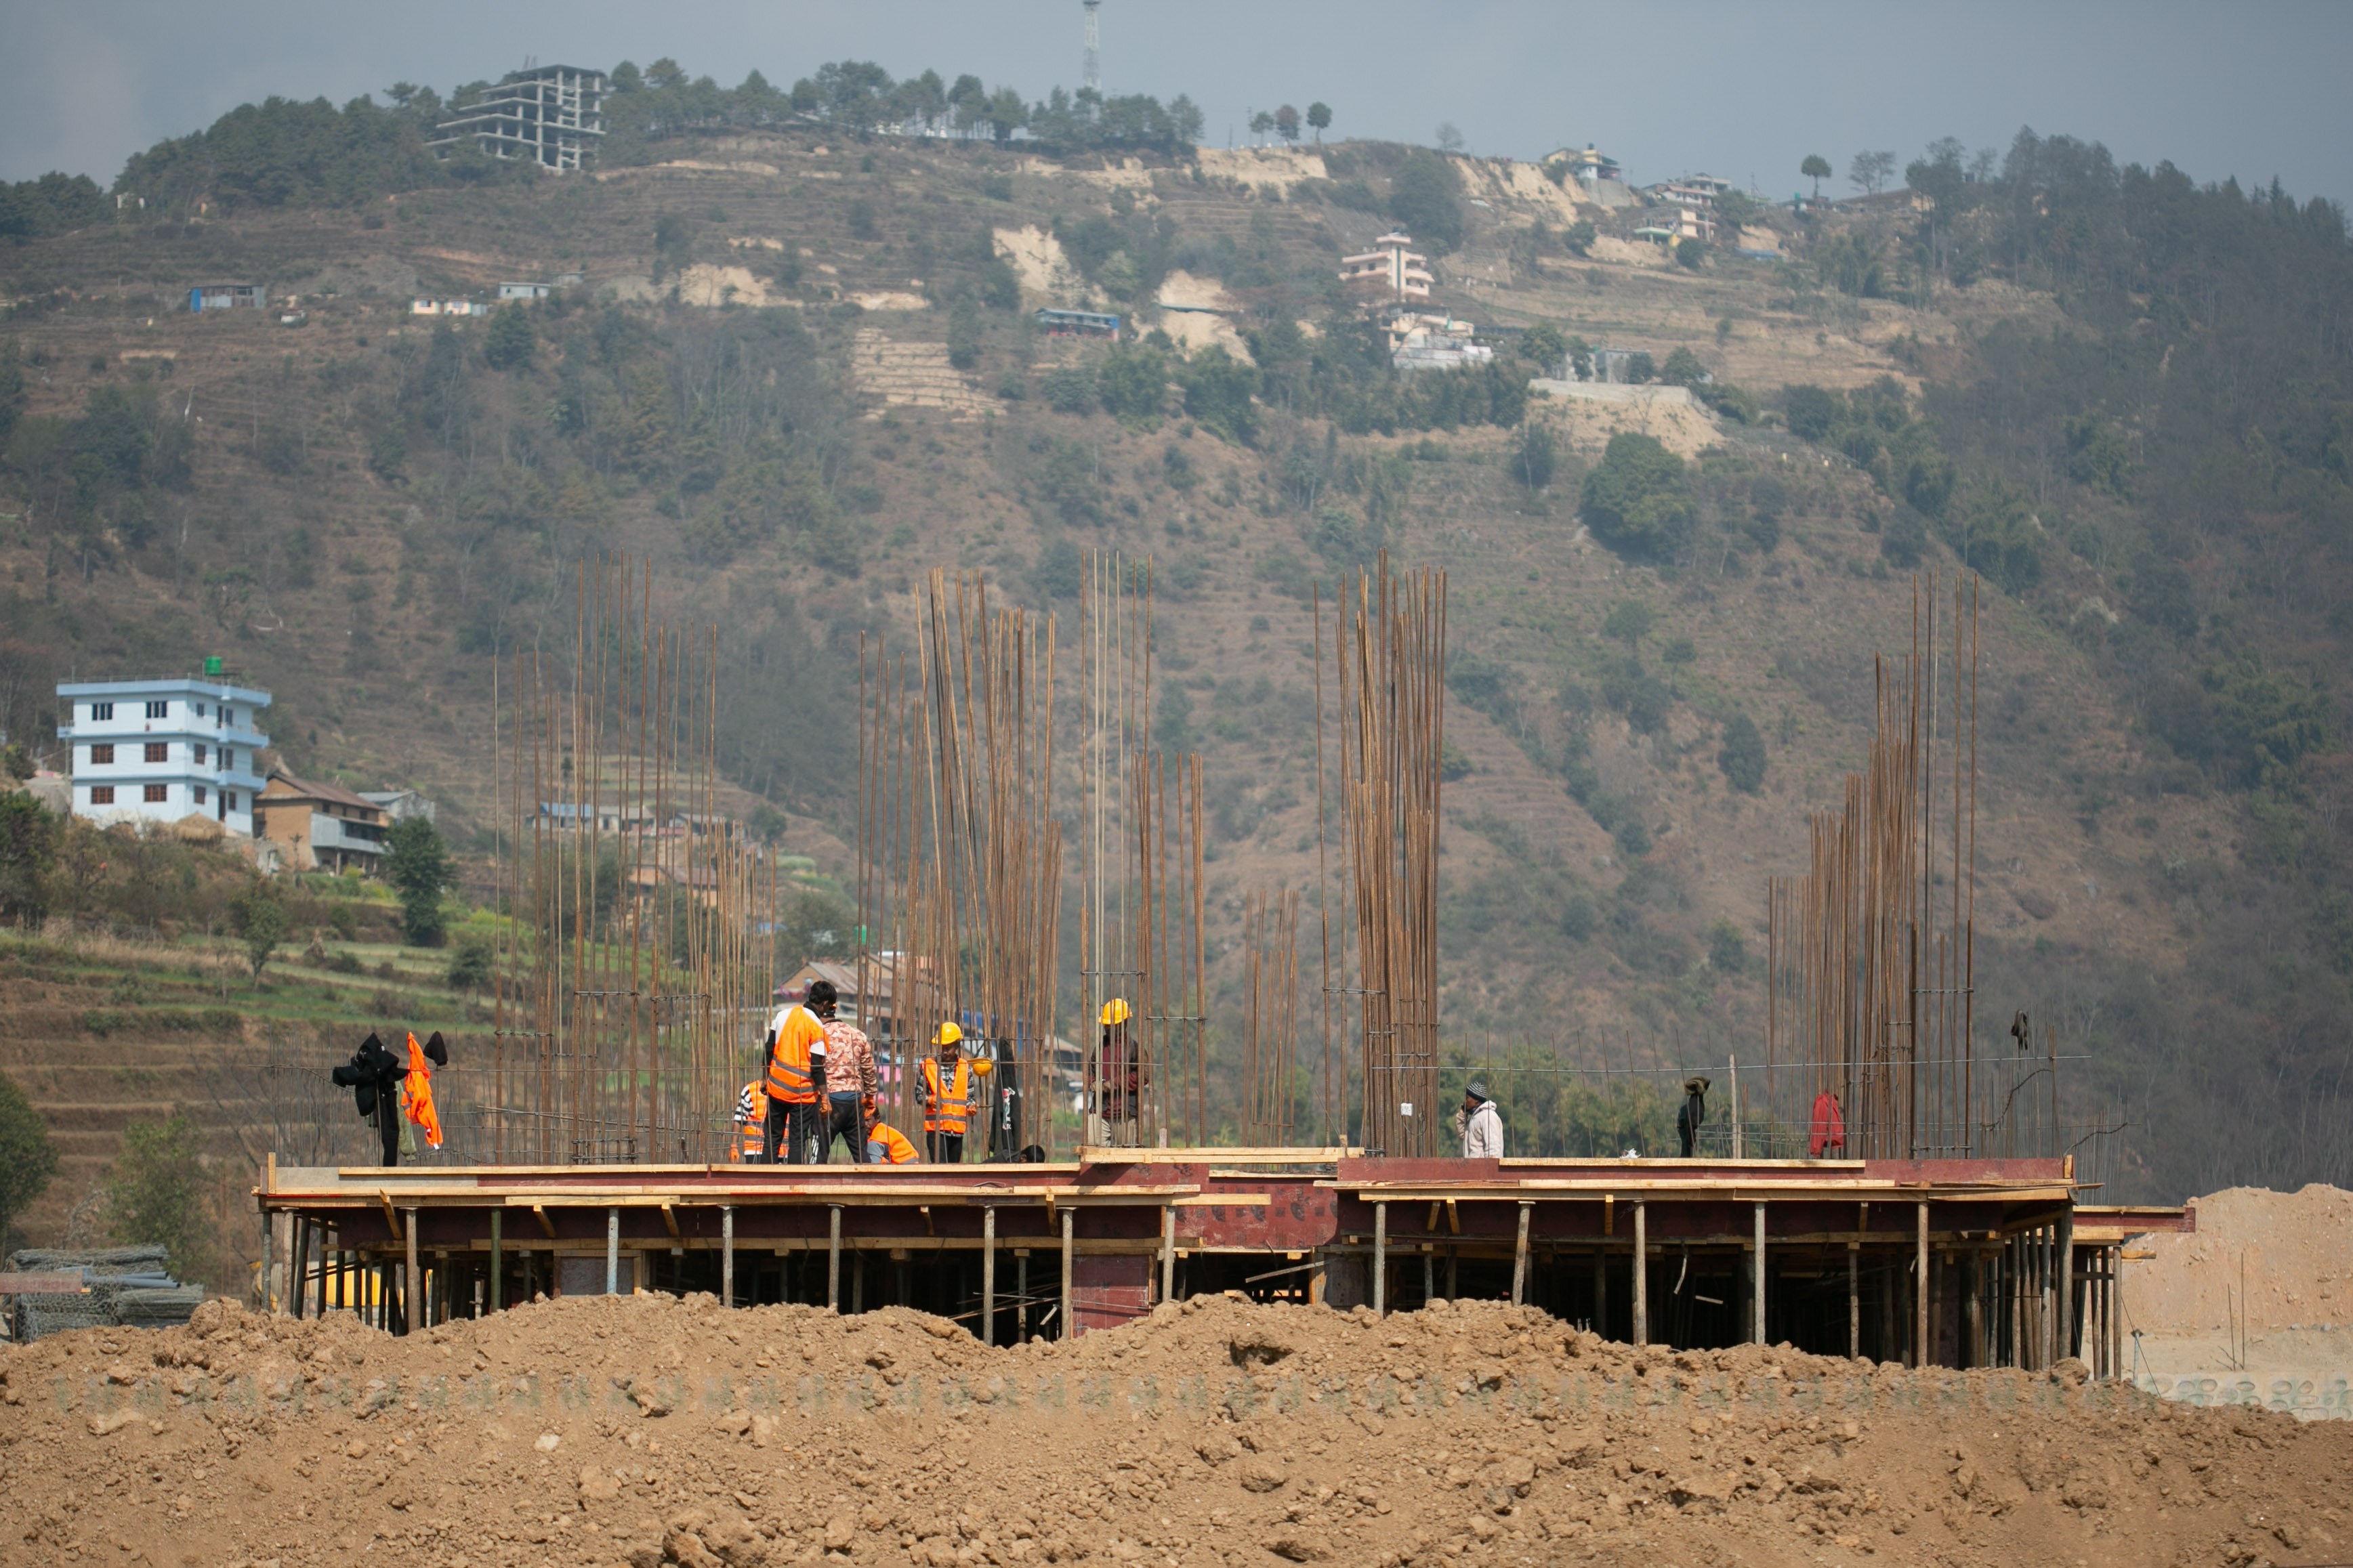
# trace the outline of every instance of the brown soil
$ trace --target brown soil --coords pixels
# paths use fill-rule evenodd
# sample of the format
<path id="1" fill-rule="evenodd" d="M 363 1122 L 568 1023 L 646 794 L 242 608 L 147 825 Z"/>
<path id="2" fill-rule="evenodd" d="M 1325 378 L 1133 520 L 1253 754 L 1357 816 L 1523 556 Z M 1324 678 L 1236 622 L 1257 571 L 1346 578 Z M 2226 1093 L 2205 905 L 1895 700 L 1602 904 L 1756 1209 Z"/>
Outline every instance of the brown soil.
<path id="1" fill-rule="evenodd" d="M 2340 1484 L 2353 1466 L 2353 1426 L 2187 1408 L 2068 1375 L 1927 1373 L 1760 1349 L 1676 1354 L 1602 1342 L 1533 1310 L 1475 1303 L 1390 1318 L 1201 1300 L 1071 1344 L 987 1350 L 949 1322 L 897 1309 L 846 1319 L 800 1306 L 723 1313 L 709 1298 L 561 1300 L 395 1340 L 344 1319 L 296 1324 L 209 1302 L 187 1329 L 66 1334 L 0 1354 L 0 1537 L 7 1561 L 213 1565 L 574 1563 L 743 1567 L 846 1554 L 851 1563 L 1400 1563 L 1995 1562 L 2114 1564 L 2341 1562 L 2349 1538 Z"/>

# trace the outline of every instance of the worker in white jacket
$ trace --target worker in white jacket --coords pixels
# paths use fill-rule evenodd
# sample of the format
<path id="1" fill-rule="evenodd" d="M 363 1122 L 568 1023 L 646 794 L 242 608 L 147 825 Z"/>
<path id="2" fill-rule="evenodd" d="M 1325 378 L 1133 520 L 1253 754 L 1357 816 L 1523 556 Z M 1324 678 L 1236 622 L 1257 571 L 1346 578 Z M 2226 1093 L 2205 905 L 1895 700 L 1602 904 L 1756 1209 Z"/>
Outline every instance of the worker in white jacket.
<path id="1" fill-rule="evenodd" d="M 1462 1156 L 1467 1159 L 1488 1158 L 1500 1159 L 1504 1152 L 1503 1130 L 1499 1112 L 1483 1082 L 1475 1080 L 1467 1086 L 1464 1100 L 1458 1111 L 1457 1121 L 1462 1136 Z"/>

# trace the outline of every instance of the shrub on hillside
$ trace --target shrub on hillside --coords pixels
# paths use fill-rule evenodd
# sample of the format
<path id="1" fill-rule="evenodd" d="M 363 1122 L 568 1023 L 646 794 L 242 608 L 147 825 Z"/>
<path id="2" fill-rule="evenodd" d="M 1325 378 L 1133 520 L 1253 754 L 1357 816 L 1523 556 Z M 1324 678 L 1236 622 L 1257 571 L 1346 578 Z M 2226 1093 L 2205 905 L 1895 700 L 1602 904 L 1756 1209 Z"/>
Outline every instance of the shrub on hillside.
<path id="1" fill-rule="evenodd" d="M 1735 714 L 1724 726 L 1722 745 L 1715 759 L 1728 784 L 1740 793 L 1758 794 L 1767 773 L 1767 762 L 1765 742 L 1757 724 L 1744 712 Z"/>
<path id="2" fill-rule="evenodd" d="M 1653 437 L 1630 432 L 1611 437 L 1601 461 L 1587 475 L 1582 492 L 1582 517 L 1595 539 L 1624 554 L 1654 557 L 1672 555 L 1687 539 L 1697 520 L 1697 510 L 1684 489 L 1683 460 Z"/>

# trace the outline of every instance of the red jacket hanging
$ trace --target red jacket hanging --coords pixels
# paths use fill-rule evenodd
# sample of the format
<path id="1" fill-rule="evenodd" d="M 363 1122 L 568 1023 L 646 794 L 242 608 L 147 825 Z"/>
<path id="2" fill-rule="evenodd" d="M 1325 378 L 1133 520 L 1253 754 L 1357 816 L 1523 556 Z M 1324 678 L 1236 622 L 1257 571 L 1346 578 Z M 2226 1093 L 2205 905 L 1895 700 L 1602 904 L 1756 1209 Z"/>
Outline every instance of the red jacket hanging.
<path id="1" fill-rule="evenodd" d="M 1827 1091 L 1818 1095 L 1813 1105 L 1809 1145 L 1810 1158 L 1821 1159 L 1826 1150 L 1834 1149 L 1842 1156 L 1845 1151 L 1846 1142 L 1842 1112 L 1836 1096 Z"/>

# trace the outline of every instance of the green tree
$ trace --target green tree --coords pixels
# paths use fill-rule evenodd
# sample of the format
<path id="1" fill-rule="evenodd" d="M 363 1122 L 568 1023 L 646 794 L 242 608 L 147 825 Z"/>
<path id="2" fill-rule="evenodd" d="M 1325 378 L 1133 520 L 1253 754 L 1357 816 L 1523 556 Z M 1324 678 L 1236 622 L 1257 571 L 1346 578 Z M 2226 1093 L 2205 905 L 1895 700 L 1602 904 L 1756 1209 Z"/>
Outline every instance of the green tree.
<path id="1" fill-rule="evenodd" d="M 0 1073 L 0 1252 L 4 1252 L 16 1218 L 37 1201 L 57 1172 L 59 1159 L 46 1121 L 12 1078 Z"/>
<path id="2" fill-rule="evenodd" d="M 63 823 L 27 794 L 16 793 L 0 796 L 0 922 L 37 929 L 46 920 L 48 905 L 47 876 L 56 856 Z"/>
<path id="3" fill-rule="evenodd" d="M 1819 201 L 1820 181 L 1832 175 L 1834 172 L 1832 165 L 1819 153 L 1810 153 L 1804 158 L 1800 167 L 1801 177 L 1810 178 L 1814 183 L 1813 196 Z"/>
<path id="4" fill-rule="evenodd" d="M 275 885 L 265 878 L 254 877 L 230 899 L 228 908 L 233 929 L 242 943 L 254 980 L 259 981 L 288 930 L 289 919 L 285 905 Z"/>
<path id="5" fill-rule="evenodd" d="M 1688 269 L 1695 271 L 1701 269 L 1709 256 L 1711 248 L 1706 242 L 1696 237 L 1687 237 L 1677 241 L 1673 253 L 1676 263 Z"/>
<path id="6" fill-rule="evenodd" d="M 1273 124 L 1276 132 L 1284 142 L 1295 143 L 1300 133 L 1302 120 L 1297 108 L 1285 103 L 1274 112 Z"/>
<path id="7" fill-rule="evenodd" d="M 1666 384 L 1691 387 L 1700 385 L 1709 374 L 1696 354 L 1688 346 L 1679 346 L 1670 353 L 1660 373 L 1660 380 Z"/>
<path id="8" fill-rule="evenodd" d="M 1754 221 L 1758 209 L 1757 202 L 1746 193 L 1736 189 L 1730 189 L 1718 195 L 1715 205 L 1715 215 L 1733 243 L 1736 246 L 1743 227 Z"/>
<path id="9" fill-rule="evenodd" d="M 1598 227 L 1588 219 L 1579 218 L 1565 230 L 1562 237 L 1564 246 L 1570 253 L 1580 258 L 1587 257 L 1599 236 Z"/>
<path id="10" fill-rule="evenodd" d="M 1306 112 L 1307 124 L 1314 131 L 1316 142 L 1320 145 L 1322 132 L 1331 126 L 1333 120 L 1333 112 L 1329 105 L 1319 100 L 1310 104 Z"/>
<path id="11" fill-rule="evenodd" d="M 1727 782 L 1738 792 L 1754 795 L 1759 792 L 1767 772 L 1767 761 L 1764 740 L 1758 728 L 1745 712 L 1736 713 L 1725 724 L 1721 747 L 1715 759 Z"/>
<path id="12" fill-rule="evenodd" d="M 1567 355 L 1567 342 L 1558 329 L 1548 321 L 1539 321 L 1523 332 L 1519 344 L 1520 355 L 1539 368 L 1547 372 L 1561 364 Z"/>
<path id="13" fill-rule="evenodd" d="M 1514 473 L 1529 490 L 1537 491 L 1548 485 L 1555 470 L 1556 457 L 1555 438 L 1549 426 L 1533 419 L 1524 424 L 1511 450 Z"/>
<path id="14" fill-rule="evenodd" d="M 1611 609 L 1602 624 L 1601 636 L 1625 642 L 1630 656 L 1638 653 L 1640 644 L 1655 625 L 1655 612 L 1641 600 L 1622 600 Z"/>
<path id="15" fill-rule="evenodd" d="M 1652 437 L 1623 431 L 1610 438 L 1601 462 L 1587 474 L 1582 493 L 1582 515 L 1594 538 L 1624 554 L 1653 556 L 1669 555 L 1684 542 L 1696 521 L 1696 510 L 1684 490 L 1683 461 Z"/>
<path id="16" fill-rule="evenodd" d="M 494 313 L 484 339 L 484 360 L 493 370 L 507 371 L 529 367 L 534 356 L 536 344 L 535 332 L 527 310 L 518 302 L 510 302 Z"/>
<path id="17" fill-rule="evenodd" d="M 1443 254 L 1458 247 L 1462 237 L 1464 216 L 1458 174 L 1449 162 L 1425 149 L 1414 149 L 1393 176 L 1389 206 L 1393 217 L 1433 253 Z"/>
<path id="18" fill-rule="evenodd" d="M 445 977 L 451 989 L 464 991 L 477 990 L 489 983 L 494 971 L 494 955 L 491 942 L 480 933 L 470 932 L 461 936 L 454 947 Z"/>
<path id="19" fill-rule="evenodd" d="M 1895 155 L 1890 151 L 1865 151 L 1855 153 L 1850 166 L 1849 182 L 1867 195 L 1875 195 L 1885 186 L 1895 169 Z"/>
<path id="20" fill-rule="evenodd" d="M 947 326 L 947 348 L 951 364 L 958 370 L 969 370 L 977 363 L 981 347 L 981 325 L 978 307 L 969 294 L 959 294 L 951 308 Z"/>
<path id="21" fill-rule="evenodd" d="M 1257 412 L 1251 397 L 1259 377 L 1252 367 L 1232 358 L 1221 345 L 1212 345 L 1189 360 L 1179 372 L 1187 414 L 1204 427 L 1240 446 L 1254 445 L 1257 431 Z"/>
<path id="22" fill-rule="evenodd" d="M 1829 434 L 1838 415 L 1839 405 L 1836 395 L 1822 387 L 1808 384 L 1794 384 L 1783 388 L 1783 402 L 1786 422 L 1791 433 L 1806 440 L 1819 441 Z"/>
<path id="23" fill-rule="evenodd" d="M 1125 423 L 1139 424 L 1157 416 L 1166 395 L 1168 375 L 1166 357 L 1160 349 L 1143 343 L 1123 343 L 1111 350 L 1103 362 L 1099 375 L 1102 402 L 1106 411 Z"/>
<path id="24" fill-rule="evenodd" d="M 2324 749 L 2328 743 L 2331 703 L 2325 692 L 2305 677 L 2269 668 L 2259 653 L 2248 651 L 2232 659 L 2211 662 L 2199 673 L 2200 683 L 2211 694 L 2214 727 L 2222 752 L 2237 763 L 2246 782 L 2279 788 L 2288 784 L 2295 763 L 2306 754 Z"/>
<path id="25" fill-rule="evenodd" d="M 107 1228 L 119 1243 L 165 1246 L 176 1276 L 186 1280 L 212 1278 L 218 1255 L 217 1239 L 206 1201 L 209 1180 L 199 1129 L 183 1110 L 164 1121 L 139 1121 L 125 1126 L 119 1154 L 104 1187 Z"/>
<path id="26" fill-rule="evenodd" d="M 445 845 L 431 819 L 412 816 L 397 822 L 387 836 L 383 872 L 395 888 L 402 906 L 402 926 L 408 943 L 420 947 L 438 946 L 443 940 L 447 923 L 440 895 L 454 880 L 453 867 Z"/>

